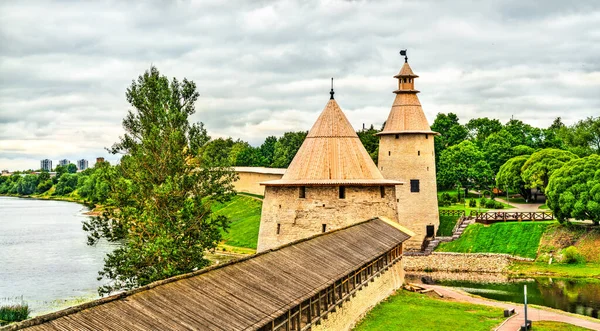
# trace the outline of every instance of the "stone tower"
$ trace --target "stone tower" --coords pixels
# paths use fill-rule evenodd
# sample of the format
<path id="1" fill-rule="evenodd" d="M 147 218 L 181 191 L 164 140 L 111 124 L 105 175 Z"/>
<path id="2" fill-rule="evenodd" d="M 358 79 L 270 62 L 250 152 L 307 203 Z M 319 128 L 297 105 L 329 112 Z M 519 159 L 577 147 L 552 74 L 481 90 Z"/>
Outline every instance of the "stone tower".
<path id="1" fill-rule="evenodd" d="M 368 154 L 351 125 L 333 97 L 333 88 L 331 98 L 309 132 L 304 142 L 281 179 L 261 183 L 265 188 L 257 251 L 262 251 L 277 247 L 293 241 L 376 217 L 381 216 L 397 221 L 397 211 L 396 186 L 402 184 L 398 181 L 385 179 Z"/>
<path id="2" fill-rule="evenodd" d="M 396 96 L 389 115 L 382 132 L 378 133 L 380 137 L 378 161 L 378 167 L 385 178 L 404 182 L 405 185 L 397 186 L 396 193 L 398 200 L 398 222 L 417 234 L 407 244 L 407 249 L 420 249 L 425 237 L 435 235 L 439 224 L 434 146 L 434 136 L 440 134 L 431 130 L 424 113 L 417 95 L 420 91 L 414 89 L 414 80 L 419 77 L 414 74 L 405 57 L 405 62 L 399 73 L 393 77 L 398 79 L 398 89 L 394 91 Z"/>

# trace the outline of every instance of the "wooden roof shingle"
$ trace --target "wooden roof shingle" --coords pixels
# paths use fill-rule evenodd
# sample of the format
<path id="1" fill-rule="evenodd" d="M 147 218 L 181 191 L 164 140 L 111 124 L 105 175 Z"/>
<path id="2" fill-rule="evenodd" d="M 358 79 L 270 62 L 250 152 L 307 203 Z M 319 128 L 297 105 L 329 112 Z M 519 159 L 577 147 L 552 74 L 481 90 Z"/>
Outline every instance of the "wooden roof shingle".
<path id="1" fill-rule="evenodd" d="M 338 279 L 385 253 L 410 237 L 412 233 L 386 218 L 376 218 L 340 229 L 297 241 L 287 245 L 232 262 L 150 284 L 143 287 L 7 326 L 6 330 L 158 330 L 252 330 L 260 327 L 328 286 Z"/>

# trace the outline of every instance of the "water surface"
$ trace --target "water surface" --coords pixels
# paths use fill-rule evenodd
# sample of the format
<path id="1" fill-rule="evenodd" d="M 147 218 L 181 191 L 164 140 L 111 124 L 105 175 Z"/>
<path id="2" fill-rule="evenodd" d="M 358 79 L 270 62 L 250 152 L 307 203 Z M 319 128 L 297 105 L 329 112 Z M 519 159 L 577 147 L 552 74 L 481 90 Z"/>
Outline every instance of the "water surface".
<path id="1" fill-rule="evenodd" d="M 97 289 L 101 283 L 97 280 L 98 272 L 102 268 L 104 256 L 115 247 L 104 241 L 95 246 L 88 246 L 86 232 L 82 230 L 82 222 L 89 217 L 82 214 L 88 209 L 81 205 L 70 202 L 0 197 L 0 305 L 25 301 L 33 311 L 33 315 L 58 309 L 84 301 L 97 298 Z"/>

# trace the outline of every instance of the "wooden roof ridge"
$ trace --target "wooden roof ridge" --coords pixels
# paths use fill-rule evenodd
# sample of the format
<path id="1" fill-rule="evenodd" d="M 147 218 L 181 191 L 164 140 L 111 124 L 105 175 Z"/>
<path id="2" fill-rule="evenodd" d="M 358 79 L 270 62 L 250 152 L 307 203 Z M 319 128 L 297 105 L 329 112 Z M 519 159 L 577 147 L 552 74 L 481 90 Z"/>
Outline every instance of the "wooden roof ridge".
<path id="1" fill-rule="evenodd" d="M 24 321 L 11 324 L 0 328 L 0 330 L 18 330 L 36 326 L 78 313 L 83 312 L 102 305 L 121 301 L 125 298 L 165 286 L 169 284 L 218 271 L 234 265 L 242 265 L 242 263 L 270 254 L 283 251 L 287 248 L 322 237 L 330 237 L 355 227 L 359 227 L 378 220 L 395 228 L 404 235 L 402 242 L 414 235 L 410 230 L 395 225 L 393 221 L 379 217 L 374 218 L 365 220 L 334 230 L 323 233 L 319 233 L 309 237 L 297 240 L 276 248 L 271 249 L 245 257 L 225 263 L 212 266 L 203 269 L 154 282 L 138 288 L 126 291 L 68 308 L 55 312 L 35 317 Z M 325 281 L 326 284 L 335 279 Z"/>
<path id="2" fill-rule="evenodd" d="M 414 73 L 408 62 L 405 62 L 400 71 L 397 75 L 394 76 L 395 78 L 406 77 L 418 78 L 419 76 L 415 74 Z"/>
<path id="3" fill-rule="evenodd" d="M 306 139 L 301 146 L 281 179 L 260 183 L 264 185 L 338 185 L 350 184 L 359 186 L 366 185 L 401 185 L 400 181 L 392 183 L 385 179 L 369 155 L 352 126 L 335 99 L 330 99 L 307 135 Z"/>

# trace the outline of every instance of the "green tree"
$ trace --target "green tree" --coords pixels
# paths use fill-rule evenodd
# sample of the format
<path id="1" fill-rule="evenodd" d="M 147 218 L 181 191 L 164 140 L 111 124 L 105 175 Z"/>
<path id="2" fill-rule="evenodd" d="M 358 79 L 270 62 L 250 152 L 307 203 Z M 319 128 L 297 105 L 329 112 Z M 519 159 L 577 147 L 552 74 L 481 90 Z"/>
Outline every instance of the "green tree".
<path id="1" fill-rule="evenodd" d="M 287 168 L 291 162 L 304 141 L 306 137 L 307 133 L 306 131 L 300 131 L 298 132 L 287 132 L 281 137 L 280 137 L 275 145 L 273 161 L 272 167 Z"/>
<path id="2" fill-rule="evenodd" d="M 500 121 L 496 119 L 490 119 L 486 117 L 482 118 L 471 119 L 465 126 L 468 131 L 470 138 L 475 141 L 480 143 L 484 141 L 492 134 L 499 132 L 503 127 Z"/>
<path id="3" fill-rule="evenodd" d="M 261 166 L 270 167 L 273 163 L 275 148 L 275 146 L 277 142 L 277 138 L 274 136 L 268 136 L 265 140 L 265 142 L 260 146 L 261 160 Z"/>
<path id="4" fill-rule="evenodd" d="M 30 174 L 26 175 L 22 178 L 22 179 L 18 181 L 17 188 L 17 193 L 21 195 L 29 195 L 35 193 L 38 183 L 38 176 Z"/>
<path id="5" fill-rule="evenodd" d="M 211 213 L 211 204 L 216 201 L 224 202 L 234 194 L 232 182 L 236 175 L 228 168 L 205 162 L 198 154 L 207 138 L 201 134 L 200 125 L 190 124 L 189 118 L 195 111 L 195 103 L 199 95 L 193 82 L 186 79 L 180 82 L 176 79 L 170 81 L 153 66 L 130 85 L 126 92 L 127 100 L 133 108 L 123 120 L 125 134 L 109 151 L 114 154 L 123 154 L 120 165 L 115 168 L 119 175 L 110 182 L 110 194 L 104 215 L 84 223 L 84 229 L 89 231 L 88 242 L 93 245 L 102 237 L 112 241 L 124 239 L 124 244 L 106 257 L 100 276 L 111 281 L 99 289 L 100 294 L 131 288 L 205 267 L 209 263 L 204 255 L 206 250 L 214 249 L 221 238 L 221 233 L 228 223 L 225 217 Z"/>
<path id="6" fill-rule="evenodd" d="M 57 165 L 55 169 L 56 174 L 55 175 L 52 179 L 55 185 L 56 184 L 57 184 L 60 179 L 60 177 L 64 174 L 68 172 L 67 168 L 65 166 Z"/>
<path id="7" fill-rule="evenodd" d="M 434 143 L 436 163 L 436 167 L 438 174 L 441 170 L 441 166 L 440 161 L 442 152 L 449 147 L 456 145 L 467 139 L 468 135 L 468 131 L 464 126 L 459 123 L 459 119 L 457 115 L 453 113 L 444 114 L 442 113 L 438 113 L 431 127 L 433 131 L 441 133 L 439 136 L 435 136 Z"/>
<path id="8" fill-rule="evenodd" d="M 49 179 L 42 182 L 41 180 L 39 183 L 36 189 L 37 193 L 43 193 L 49 190 L 53 185 L 53 184 L 52 180 Z"/>
<path id="9" fill-rule="evenodd" d="M 73 174 L 77 172 L 77 166 L 74 164 L 70 163 L 65 167 L 67 168 L 67 172 Z"/>
<path id="10" fill-rule="evenodd" d="M 50 175 L 49 172 L 45 171 L 42 171 L 38 176 L 38 181 L 41 182 L 39 183 L 44 182 L 50 179 Z"/>
<path id="11" fill-rule="evenodd" d="M 375 163 L 377 164 L 378 159 L 379 143 L 379 137 L 375 135 L 380 131 L 375 129 L 373 125 L 372 125 L 367 129 L 356 132 L 363 145 Z"/>
<path id="12" fill-rule="evenodd" d="M 449 188 L 455 185 L 459 185 L 464 188 L 466 196 L 469 188 L 478 187 L 483 187 L 489 184 L 493 175 L 490 168 L 485 161 L 485 155 L 479 150 L 475 144 L 467 140 L 459 144 L 451 147 L 443 151 L 440 160 L 440 170 L 437 175 L 438 185 L 442 188 Z"/>
<path id="13" fill-rule="evenodd" d="M 515 140 L 507 130 L 502 129 L 498 132 L 489 135 L 482 144 L 482 150 L 488 163 L 489 163 L 493 173 L 497 173 L 502 165 L 509 159 L 514 156 L 513 152 L 517 142 Z"/>
<path id="14" fill-rule="evenodd" d="M 592 153 L 600 154 L 600 117 L 589 117 L 578 122 L 566 130 L 562 130 L 562 134 L 568 145 L 576 151 L 582 154 L 588 155 Z"/>
<path id="15" fill-rule="evenodd" d="M 561 167 L 564 163 L 576 158 L 578 157 L 572 153 L 567 151 L 549 148 L 538 151 L 532 154 L 528 160 L 524 164 L 521 171 L 522 173 L 522 178 L 527 188 L 539 188 L 544 191 L 553 172 Z"/>
<path id="16" fill-rule="evenodd" d="M 232 165 L 230 156 L 231 150 L 235 143 L 231 138 L 218 138 L 208 142 L 205 146 L 201 148 L 202 154 L 202 159 L 203 163 L 207 164 L 211 164 L 215 166 L 227 167 Z"/>
<path id="17" fill-rule="evenodd" d="M 526 187 L 522 175 L 521 170 L 526 161 L 529 159 L 530 155 L 520 155 L 510 159 L 503 164 L 497 174 L 496 179 L 496 183 L 499 188 L 517 190 L 522 197 L 528 201 L 531 197 L 531 189 Z"/>
<path id="18" fill-rule="evenodd" d="M 60 178 L 56 186 L 54 193 L 54 195 L 66 195 L 72 192 L 76 189 L 78 181 L 78 177 L 76 174 L 66 173 L 60 177 Z"/>
<path id="19" fill-rule="evenodd" d="M 550 176 L 549 182 L 546 190 L 546 194 L 548 199 L 548 205 L 553 211 L 555 216 L 559 221 L 564 222 L 571 218 L 579 220 L 592 220 L 595 225 L 600 224 L 600 156 L 595 154 L 584 158 L 574 159 L 565 163 Z"/>

